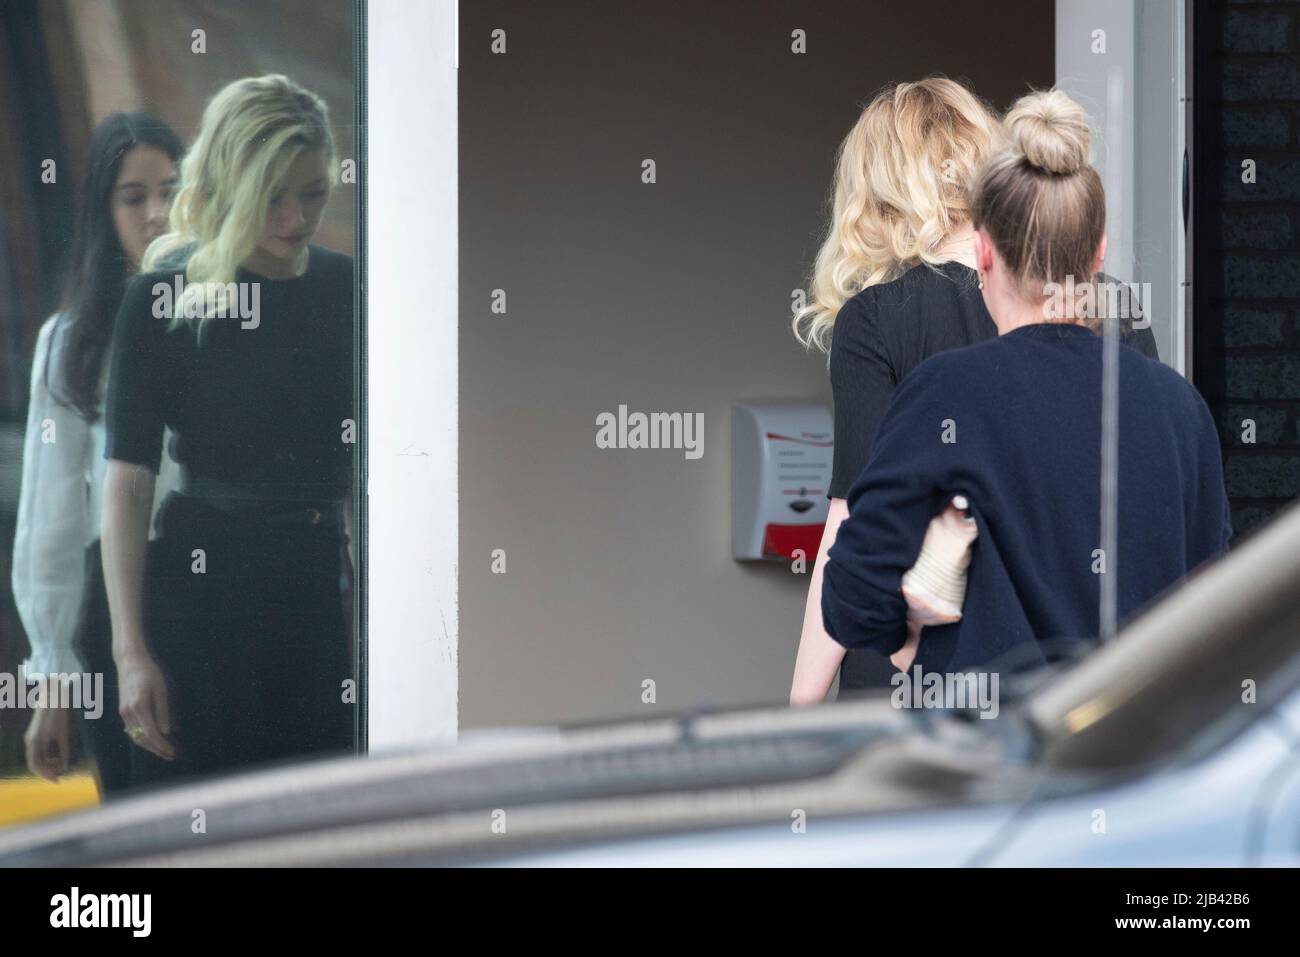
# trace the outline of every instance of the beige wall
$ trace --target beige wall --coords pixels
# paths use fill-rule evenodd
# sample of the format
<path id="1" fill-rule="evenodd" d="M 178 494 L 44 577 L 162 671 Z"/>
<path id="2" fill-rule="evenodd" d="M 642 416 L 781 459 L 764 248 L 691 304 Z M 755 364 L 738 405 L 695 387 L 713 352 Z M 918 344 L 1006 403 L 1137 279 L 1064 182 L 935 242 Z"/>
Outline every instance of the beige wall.
<path id="1" fill-rule="evenodd" d="M 546 16 L 535 4 L 496 4 L 487 12 L 461 8 L 460 726 L 649 714 L 698 704 L 786 700 L 808 580 L 783 565 L 737 564 L 730 556 L 730 407 L 737 398 L 763 396 L 829 397 L 824 357 L 804 354 L 788 332 L 789 300 L 816 251 L 835 149 L 866 99 L 884 83 L 937 71 L 964 77 L 1000 108 L 1028 87 L 1053 82 L 1053 5 L 1029 1 L 1000 4 L 995 25 L 973 4 L 820 3 L 792 14 L 740 1 L 699 6 L 683 21 L 653 6 L 583 5 L 581 17 Z M 704 456 L 693 462 L 674 450 L 600 450 L 595 445 L 596 416 L 623 404 L 633 410 L 704 413 Z M 507 31 L 507 55 L 488 56 L 487 37 L 497 26 Z M 809 55 L 788 53 L 794 28 L 807 30 Z M 641 160 L 656 159 L 658 184 L 640 183 Z M 507 291 L 507 316 L 490 312 L 491 290 Z M 657 705 L 640 701 L 645 679 L 657 683 Z M 492 574 L 492 550 L 506 552 L 506 574 Z"/>

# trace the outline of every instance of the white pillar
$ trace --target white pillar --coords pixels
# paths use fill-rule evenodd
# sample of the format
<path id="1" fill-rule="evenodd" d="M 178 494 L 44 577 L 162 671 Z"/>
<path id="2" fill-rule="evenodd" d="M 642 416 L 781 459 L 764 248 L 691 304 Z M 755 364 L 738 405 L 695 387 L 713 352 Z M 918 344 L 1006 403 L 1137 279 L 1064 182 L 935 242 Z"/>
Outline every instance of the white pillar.
<path id="1" fill-rule="evenodd" d="M 369 483 L 368 576 L 369 738 L 371 751 L 454 737 L 457 729 L 458 370 L 457 139 L 456 0 L 370 0 L 368 8 L 368 270 Z"/>

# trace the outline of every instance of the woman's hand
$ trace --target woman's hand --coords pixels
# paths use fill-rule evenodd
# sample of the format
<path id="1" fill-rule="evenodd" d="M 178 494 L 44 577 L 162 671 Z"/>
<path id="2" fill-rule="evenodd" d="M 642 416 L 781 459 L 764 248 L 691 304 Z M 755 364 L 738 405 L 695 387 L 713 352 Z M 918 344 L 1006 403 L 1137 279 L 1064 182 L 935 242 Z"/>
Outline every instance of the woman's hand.
<path id="1" fill-rule="evenodd" d="M 805 706 L 823 702 L 833 684 L 846 651 L 827 634 L 822 621 L 821 602 L 823 571 L 830 548 L 834 543 L 839 526 L 848 515 L 845 499 L 831 498 L 828 508 L 828 515 L 811 576 L 789 699 L 791 706 Z"/>
<path id="2" fill-rule="evenodd" d="M 106 592 L 111 615 L 112 651 L 119 682 L 119 713 L 125 724 L 124 729 L 136 744 L 163 759 L 174 760 L 175 752 L 167 737 L 170 733 L 170 709 L 165 681 L 144 640 L 144 588 L 150 516 L 156 481 L 156 472 L 123 460 L 109 459 L 104 482 L 101 542 Z"/>
<path id="3" fill-rule="evenodd" d="M 964 496 L 958 495 L 928 525 L 918 563 L 903 577 L 903 592 L 908 602 L 907 637 L 905 644 L 891 656 L 891 663 L 901 671 L 906 672 L 915 658 L 923 626 L 949 623 L 960 619 L 966 584 L 966 570 L 971 559 L 971 546 L 978 534 L 976 523 L 969 513 L 969 504 Z"/>
<path id="4" fill-rule="evenodd" d="M 907 631 L 907 638 L 904 645 L 890 656 L 890 661 L 899 671 L 906 672 L 914 660 L 919 643 L 921 632 L 923 626 L 909 618 L 906 623 Z"/>
<path id="5" fill-rule="evenodd" d="M 932 518 L 925 533 L 921 550 L 914 565 L 903 576 L 901 589 L 908 606 L 908 621 L 921 626 L 947 624 L 960 620 L 973 544 L 978 535 L 978 529 L 965 496 L 956 494 L 941 513 Z"/>
<path id="6" fill-rule="evenodd" d="M 115 659 L 118 674 L 119 696 L 119 714 L 124 722 L 126 732 L 135 744 L 165 760 L 175 760 L 175 750 L 168 738 L 171 731 L 168 692 L 163 674 L 150 654 L 141 647 Z"/>
<path id="7" fill-rule="evenodd" d="M 60 776 L 67 773 L 70 768 L 73 734 L 73 711 L 69 708 L 44 705 L 35 709 L 24 737 L 26 760 L 29 771 L 34 775 L 50 782 L 57 782 Z"/>

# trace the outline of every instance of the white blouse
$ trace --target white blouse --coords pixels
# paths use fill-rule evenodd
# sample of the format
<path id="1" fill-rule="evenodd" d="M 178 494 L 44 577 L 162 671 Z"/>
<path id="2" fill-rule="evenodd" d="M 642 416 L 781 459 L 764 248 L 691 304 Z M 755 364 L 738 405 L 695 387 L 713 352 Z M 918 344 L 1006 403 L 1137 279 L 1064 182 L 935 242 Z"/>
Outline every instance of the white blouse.
<path id="1" fill-rule="evenodd" d="M 39 331 L 33 362 L 29 410 L 24 444 L 20 495 L 13 555 L 12 585 L 18 611 L 33 653 L 22 665 L 27 673 L 81 673 L 84 669 L 72 646 L 80 615 L 86 579 L 86 548 L 99 537 L 105 471 L 105 427 L 102 415 L 91 425 L 74 409 L 55 400 L 45 372 L 60 369 L 67 327 L 58 327 L 58 314 L 47 319 Z M 151 537 L 161 499 L 178 484 L 178 468 L 168 453 L 170 435 L 166 433 L 150 521 Z M 103 395 L 108 363 L 106 356 L 99 392 Z"/>

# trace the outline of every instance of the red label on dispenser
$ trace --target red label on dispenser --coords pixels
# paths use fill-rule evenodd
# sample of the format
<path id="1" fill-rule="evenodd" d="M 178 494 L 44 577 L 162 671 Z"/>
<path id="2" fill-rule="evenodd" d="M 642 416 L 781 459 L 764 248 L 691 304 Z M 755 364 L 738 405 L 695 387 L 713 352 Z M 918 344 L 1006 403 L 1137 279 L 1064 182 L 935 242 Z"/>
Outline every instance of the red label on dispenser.
<path id="1" fill-rule="evenodd" d="M 763 553 L 765 557 L 775 557 L 794 558 L 795 550 L 802 550 L 805 559 L 815 560 L 817 555 L 824 529 L 824 522 L 813 524 L 769 524 L 765 526 L 763 544 Z"/>

